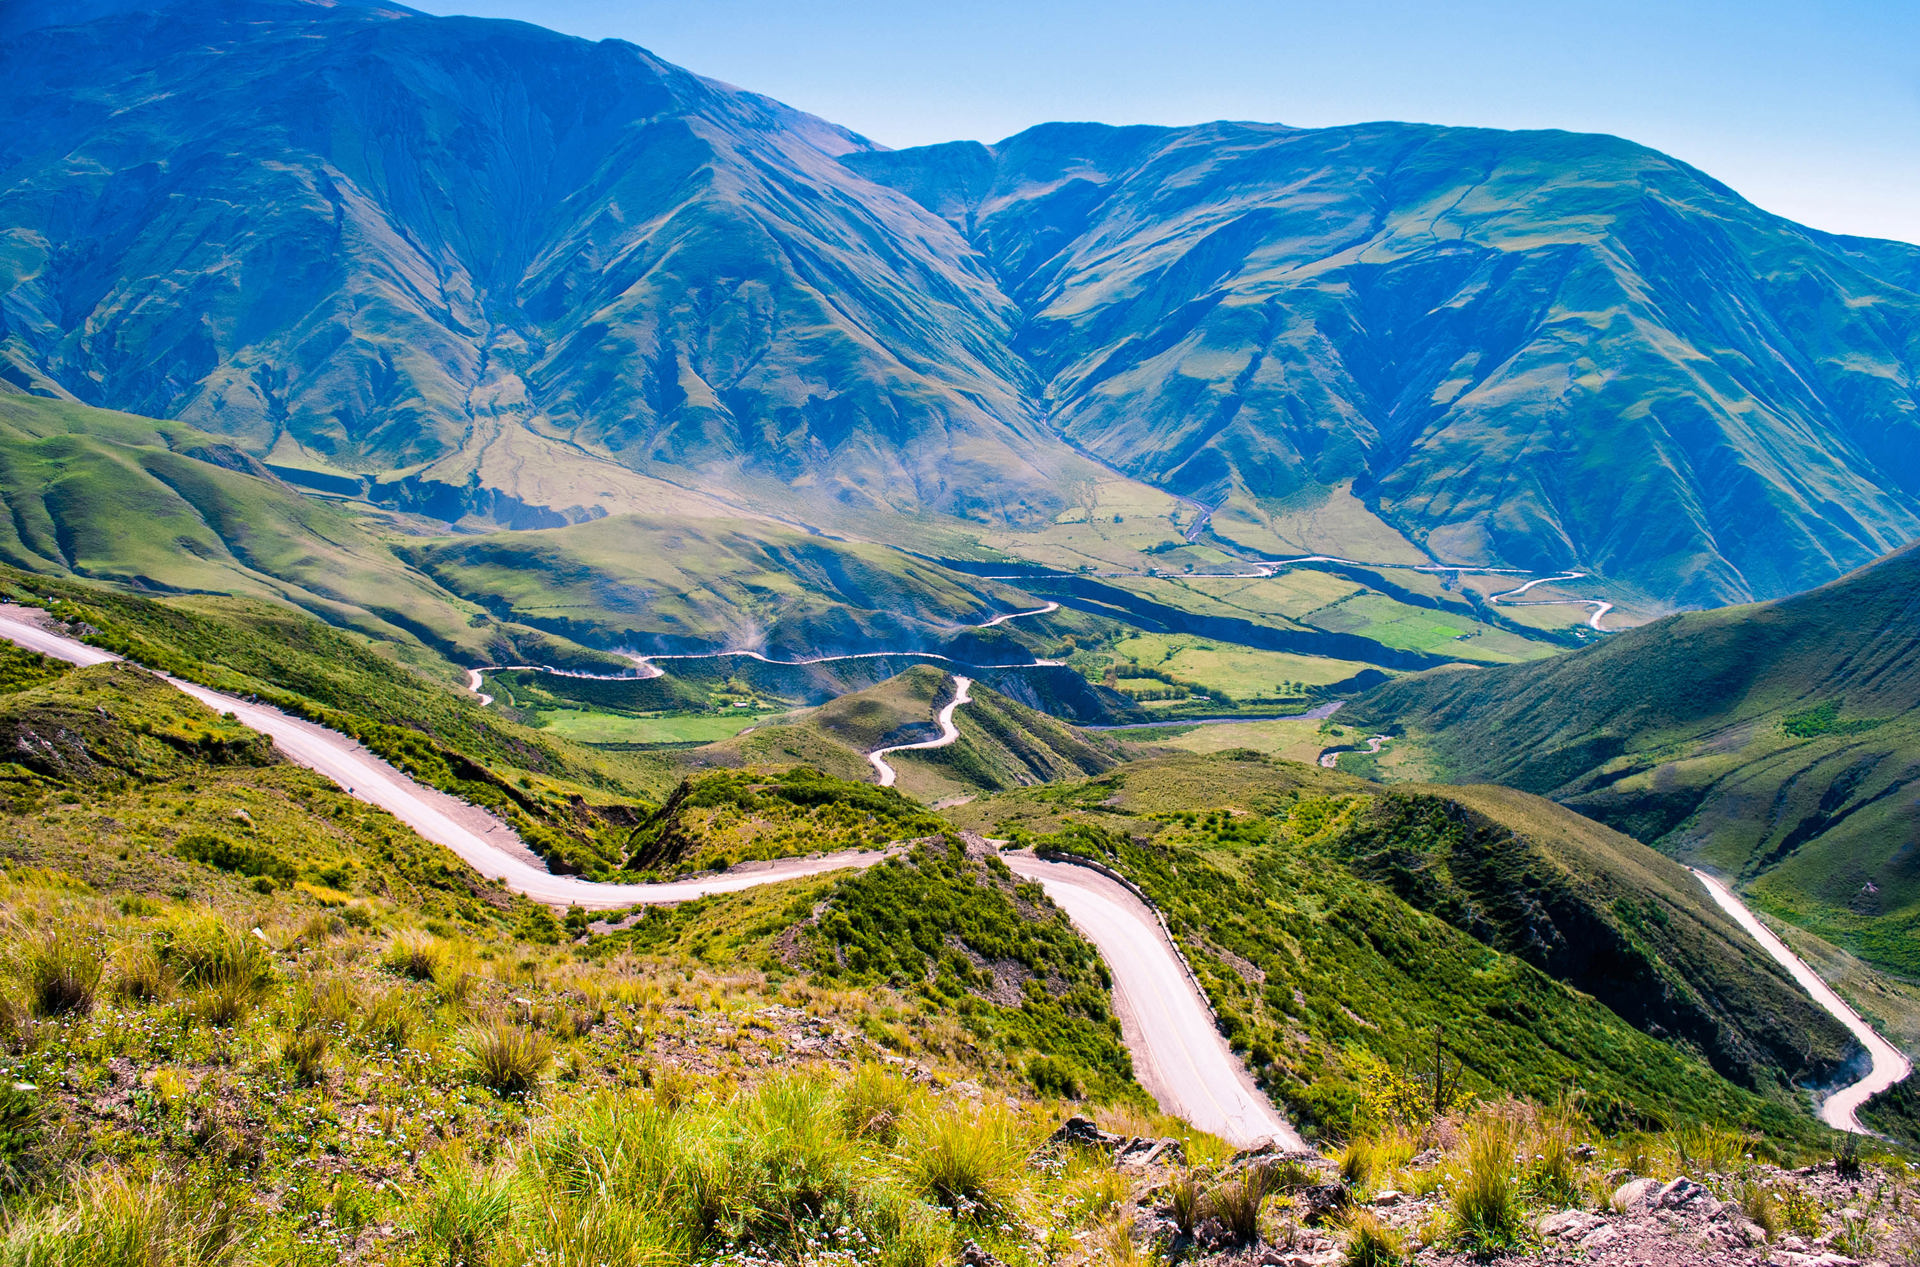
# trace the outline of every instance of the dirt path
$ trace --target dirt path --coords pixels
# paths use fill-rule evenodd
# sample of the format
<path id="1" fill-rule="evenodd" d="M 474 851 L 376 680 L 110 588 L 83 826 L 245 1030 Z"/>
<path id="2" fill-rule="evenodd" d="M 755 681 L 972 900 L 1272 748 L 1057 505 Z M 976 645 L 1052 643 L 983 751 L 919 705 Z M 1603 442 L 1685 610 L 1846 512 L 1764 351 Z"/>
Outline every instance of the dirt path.
<path id="1" fill-rule="evenodd" d="M 1121 884 L 1084 868 L 1014 854 L 1008 862 L 1018 873 L 1037 880 L 1106 958 L 1113 976 L 1115 1004 L 1142 1081 L 1165 1109 L 1243 1146 L 1273 1139 L 1297 1148 L 1299 1137 L 1257 1089 L 1214 1025 L 1204 999 L 1150 908 Z M 476 808 L 421 785 L 347 737 L 271 708 L 174 678 L 165 678 L 182 691 L 269 736 L 285 755 L 333 780 L 353 795 L 386 809 L 425 838 L 448 848 L 479 872 L 537 900 L 596 909 L 671 903 L 880 862 L 886 852 L 849 853 L 744 864 L 720 875 L 660 884 L 602 884 L 549 873 L 507 826 Z M 121 658 L 39 626 L 40 612 L 0 606 L 0 637 L 73 664 L 97 665 Z M 895 751 L 938 748 L 958 739 L 953 712 L 970 701 L 970 679 L 955 677 L 955 697 L 938 713 L 942 737 L 918 744 L 891 746 L 869 754 L 884 786 L 895 780 L 884 755 Z"/>
<path id="2" fill-rule="evenodd" d="M 884 759 L 893 752 L 940 749 L 957 741 L 959 733 L 953 718 L 955 710 L 970 701 L 971 678 L 955 675 L 955 697 L 939 711 L 936 719 L 942 732 L 938 738 L 921 742 L 888 746 L 869 752 L 868 759 L 877 773 L 879 786 L 893 787 L 897 777 L 896 769 Z"/>
<path id="3" fill-rule="evenodd" d="M 494 697 L 480 691 L 484 673 L 508 671 L 538 672 L 558 676 L 597 681 L 649 680 L 665 675 L 657 661 L 744 658 L 779 667 L 800 667 L 839 662 L 912 656 L 972 669 L 1008 669 L 1064 666 L 1064 661 L 1037 658 L 1023 663 L 996 665 L 970 663 L 937 653 L 918 651 L 884 651 L 825 655 L 788 660 L 774 659 L 755 649 L 694 653 L 620 653 L 635 663 L 636 672 L 619 674 L 594 674 L 533 664 L 477 666 L 467 670 L 470 691 L 480 698 L 483 707 L 491 704 Z M 1061 609 L 1059 603 L 1049 601 L 1039 608 L 999 614 L 971 627 L 979 629 L 994 628 L 1013 619 L 1051 614 Z"/>
<path id="4" fill-rule="evenodd" d="M 1352 747 L 1340 747 L 1323 752 L 1319 758 L 1319 765 L 1324 768 L 1333 769 L 1337 767 L 1337 759 L 1342 753 L 1360 751 Z M 1391 737 L 1387 735 L 1376 735 L 1368 738 L 1366 751 L 1369 755 L 1378 753 Z"/>
<path id="5" fill-rule="evenodd" d="M 1905 1079 L 1912 1071 L 1911 1062 L 1871 1027 L 1745 906 L 1725 885 L 1698 869 L 1692 871 L 1719 906 L 1748 932 L 1768 955 L 1785 968 L 1818 1005 L 1839 1020 L 1868 1051 L 1871 1062 L 1868 1072 L 1859 1080 L 1830 1094 L 1820 1105 L 1819 1116 L 1834 1129 L 1858 1133 L 1866 1131 L 1856 1113 L 1869 1098 Z"/>
<path id="6" fill-rule="evenodd" d="M 553 875 L 508 825 L 474 806 L 420 784 L 350 738 L 276 709 L 160 674 L 182 692 L 270 737 L 286 757 L 327 777 L 354 796 L 385 809 L 424 838 L 449 849 L 480 874 L 544 903 L 603 909 L 645 904 L 673 904 L 712 894 L 733 892 L 770 882 L 875 864 L 885 853 L 847 853 L 745 865 L 720 875 L 660 884 L 599 884 L 576 877 Z M 34 651 L 83 666 L 110 662 L 121 658 L 38 625 L 41 614 L 32 609 L 0 606 L 0 635 Z"/>
<path id="7" fill-rule="evenodd" d="M 1099 951 L 1112 973 L 1114 1006 L 1140 1082 L 1164 1110 L 1243 1148 L 1277 1140 L 1285 1148 L 1303 1148 L 1300 1137 L 1252 1081 L 1239 1057 L 1229 1048 L 1184 961 L 1148 904 L 1119 882 L 1084 866 L 1047 860 L 1021 850 L 1001 857 L 1018 876 L 1036 881 Z"/>
<path id="8" fill-rule="evenodd" d="M 1558 581 L 1569 581 L 1588 578 L 1588 573 L 1571 571 L 1555 575 L 1535 578 L 1511 590 L 1489 595 L 1488 602 L 1495 604 L 1506 603 L 1511 606 L 1551 605 L 1556 606 L 1572 605 L 1588 607 L 1592 609 L 1587 621 L 1590 628 L 1602 633 L 1611 632 L 1600 622 L 1614 608 L 1614 604 L 1601 600 L 1531 600 L 1524 602 L 1512 602 L 1537 586 Z"/>

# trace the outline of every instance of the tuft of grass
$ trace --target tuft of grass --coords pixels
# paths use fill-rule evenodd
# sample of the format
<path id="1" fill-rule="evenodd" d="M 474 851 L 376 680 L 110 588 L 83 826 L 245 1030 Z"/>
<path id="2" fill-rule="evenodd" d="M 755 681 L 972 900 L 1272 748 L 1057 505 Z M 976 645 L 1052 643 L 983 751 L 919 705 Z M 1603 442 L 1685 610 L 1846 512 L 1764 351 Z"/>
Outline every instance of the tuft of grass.
<path id="1" fill-rule="evenodd" d="M 543 1036 L 522 1026 L 498 1019 L 479 1025 L 469 1032 L 465 1045 L 469 1073 L 475 1081 L 500 1095 L 525 1095 L 535 1087 L 552 1063 L 552 1047 Z"/>
<path id="2" fill-rule="evenodd" d="M 462 1149 L 436 1154 L 425 1166 L 427 1180 L 410 1223 L 427 1261 L 457 1267 L 485 1262 L 502 1233 L 508 1228 L 513 1209 L 510 1175 L 504 1169 L 477 1166 Z"/>
<path id="3" fill-rule="evenodd" d="M 257 996 L 273 983 L 275 973 L 271 953 L 258 937 L 210 915 L 180 919 L 161 931 L 156 949 L 166 967 L 174 974 L 182 986 L 194 990 L 227 989 L 237 994 Z"/>
<path id="4" fill-rule="evenodd" d="M 1769 1186 L 1747 1179 L 1739 1185 L 1736 1195 L 1745 1216 L 1771 1239 L 1779 1234 L 1785 1224 L 1779 1202 Z"/>
<path id="5" fill-rule="evenodd" d="M 112 994 L 119 1000 L 147 1004 L 160 1002 L 171 996 L 176 985 L 172 970 L 151 945 L 142 944 L 125 948 L 116 958 L 111 985 Z"/>
<path id="6" fill-rule="evenodd" d="M 1450 1212 L 1455 1238 L 1461 1246 L 1483 1256 L 1519 1247 L 1526 1243 L 1522 1174 L 1518 1156 L 1526 1141 L 1523 1124 L 1512 1114 L 1488 1112 L 1479 1115 L 1466 1127 L 1463 1153 L 1452 1195 Z"/>
<path id="7" fill-rule="evenodd" d="M 323 1081 L 326 1061 L 330 1048 L 330 1037 L 324 1029 L 309 1028 L 297 1031 L 286 1038 L 282 1046 L 282 1059 L 292 1066 L 299 1083 L 311 1086 Z"/>
<path id="8" fill-rule="evenodd" d="M 1384 1223 L 1374 1211 L 1363 1208 L 1350 1208 L 1339 1217 L 1338 1224 L 1341 1235 L 1342 1267 L 1399 1267 L 1407 1261 L 1406 1245 L 1399 1232 Z"/>
<path id="9" fill-rule="evenodd" d="M 415 932 L 405 932 L 396 937 L 382 957 L 381 964 L 386 970 L 415 981 L 438 981 L 447 973 L 448 959 L 445 949 L 439 939 L 427 934 Z"/>
<path id="10" fill-rule="evenodd" d="M 1235 1244 L 1246 1245 L 1255 1243 L 1259 1235 L 1259 1211 L 1266 1194 L 1264 1179 L 1257 1173 L 1251 1173 L 1218 1184 L 1205 1195 L 1205 1213 L 1219 1222 Z"/>
<path id="11" fill-rule="evenodd" d="M 1675 1129 L 1669 1133 L 1667 1142 L 1680 1168 L 1685 1172 L 1693 1174 L 1731 1170 L 1752 1149 L 1753 1140 L 1744 1134 L 1709 1124 L 1694 1124 Z"/>
<path id="12" fill-rule="evenodd" d="M 1015 1121 L 1002 1109 L 988 1108 L 972 1111 L 940 1109 L 918 1113 L 903 1132 L 899 1159 L 925 1193 L 962 1216 L 1002 1213 L 1011 1209 L 1028 1152 Z"/>
<path id="13" fill-rule="evenodd" d="M 1571 1110 L 1563 1105 L 1540 1111 L 1533 1116 L 1527 1144 L 1528 1162 L 1526 1168 L 1525 1183 L 1530 1193 L 1541 1201 L 1558 1206 L 1569 1205 L 1578 1199 L 1580 1191 L 1580 1170 L 1574 1153 L 1579 1132 L 1579 1120 Z"/>
<path id="14" fill-rule="evenodd" d="M 911 1081 L 875 1064 L 864 1064 L 855 1070 L 841 1094 L 840 1115 L 846 1130 L 852 1137 L 870 1139 L 884 1146 L 891 1146 L 897 1139 L 901 1122 L 920 1098 L 919 1090 Z"/>
<path id="15" fill-rule="evenodd" d="M 36 1216 L 14 1223 L 0 1240 L 0 1263 L 25 1267 L 168 1267 L 217 1262 L 224 1258 L 236 1234 L 231 1205 L 207 1202 L 189 1210 L 190 1202 L 176 1204 L 164 1184 L 135 1182 L 113 1170 L 93 1174 L 67 1203 L 44 1210 Z"/>
<path id="16" fill-rule="evenodd" d="M 1170 1182 L 1168 1192 L 1168 1212 L 1181 1235 L 1190 1238 L 1201 1216 L 1203 1201 L 1203 1189 L 1194 1171 L 1190 1169 L 1176 1174 Z"/>
<path id="17" fill-rule="evenodd" d="M 88 1013 L 94 1005 L 104 971 L 105 956 L 97 940 L 79 931 L 56 927 L 26 940 L 21 947 L 19 970 L 31 1010 L 39 1018 Z"/>

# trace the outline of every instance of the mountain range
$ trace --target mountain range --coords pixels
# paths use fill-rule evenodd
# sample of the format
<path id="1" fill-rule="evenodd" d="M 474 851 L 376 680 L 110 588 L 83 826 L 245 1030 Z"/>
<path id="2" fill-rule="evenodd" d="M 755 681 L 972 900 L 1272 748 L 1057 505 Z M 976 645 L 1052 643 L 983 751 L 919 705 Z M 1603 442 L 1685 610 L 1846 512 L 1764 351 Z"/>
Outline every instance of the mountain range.
<path id="1" fill-rule="evenodd" d="M 60 0 L 0 16 L 7 132 L 0 139 L 0 376 L 15 389 L 181 422 L 225 438 L 287 480 L 454 520 L 529 528 L 617 514 L 767 518 L 890 541 L 956 542 L 990 529 L 1008 541 L 1072 512 L 1083 486 L 1148 486 L 1213 512 L 1193 529 L 1227 550 L 1275 551 L 1275 516 L 1349 493 L 1429 558 L 1589 571 L 1655 610 L 1779 596 L 1827 580 L 1920 534 L 1920 247 L 1826 235 L 1767 214 L 1687 165 L 1613 137 L 1382 123 L 1320 130 L 1234 122 L 1179 128 L 1047 124 L 992 146 L 966 142 L 896 152 L 767 98 L 701 78 L 620 41 L 586 42 L 518 23 L 427 17 L 395 5 L 288 0 L 203 4 Z"/>

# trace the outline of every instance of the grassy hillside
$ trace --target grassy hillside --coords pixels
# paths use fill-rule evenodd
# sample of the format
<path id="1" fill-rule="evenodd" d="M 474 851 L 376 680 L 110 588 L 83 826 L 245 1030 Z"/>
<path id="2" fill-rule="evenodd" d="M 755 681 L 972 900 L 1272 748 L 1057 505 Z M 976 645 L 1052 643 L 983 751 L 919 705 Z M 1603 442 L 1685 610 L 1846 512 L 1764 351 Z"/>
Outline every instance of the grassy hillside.
<path id="1" fill-rule="evenodd" d="M 1579 1087 L 1592 1110 L 1622 1123 L 1710 1118 L 1791 1130 L 1797 1101 L 1788 1080 L 1833 1077 L 1850 1040 L 1785 977 L 1747 955 L 1742 936 L 1676 865 L 1640 845 L 1538 800 L 1496 790 L 1391 792 L 1349 777 L 1247 753 L 1140 760 L 1088 781 L 1004 794 L 948 812 L 957 821 L 1025 842 L 1097 857 L 1137 881 L 1165 912 L 1239 1048 L 1260 1068 L 1265 1084 L 1305 1120 L 1340 1131 L 1365 1098 L 1378 1061 L 1409 1075 L 1431 1069 L 1436 1025 L 1465 1088 L 1500 1085 L 1541 1098 Z"/>
<path id="2" fill-rule="evenodd" d="M 422 645 L 466 663 L 539 656 L 564 661 L 581 653 L 560 639 L 492 621 L 482 608 L 453 595 L 397 557 L 377 526 L 350 509 L 306 496 L 273 477 L 262 464 L 224 439 L 185 426 L 16 393 L 0 383 L 0 498 L 9 513 L 0 521 L 0 562 L 43 575 L 82 577 L 158 593 L 221 593 L 280 602 L 336 624 L 403 645 Z"/>
<path id="3" fill-rule="evenodd" d="M 674 763 L 687 768 L 812 766 L 843 779 L 869 782 L 874 776 L 866 754 L 880 747 L 939 737 L 935 715 L 953 695 L 953 676 L 944 670 L 923 664 L 873 687 L 846 695 L 817 708 L 773 718 L 729 740 L 673 754 Z M 961 737 L 947 748 L 893 754 L 901 790 L 927 802 L 1103 771 L 1121 758 L 1118 744 L 1042 713 L 977 682 L 971 688 L 971 701 L 953 715 Z"/>
<path id="4" fill-rule="evenodd" d="M 411 551 L 414 562 L 441 584 L 487 606 L 495 615 L 563 633 L 594 645 L 646 651 L 706 651 L 745 647 L 787 657 L 897 647 L 902 650 L 938 650 L 995 615 L 1039 606 L 1007 585 L 958 573 L 881 546 L 836 540 L 764 523 L 654 519 L 624 515 L 566 528 L 457 539 Z M 1009 626 L 978 633 L 974 653 L 987 663 L 1031 660 L 1018 644 L 992 654 L 1019 631 Z"/>
<path id="5" fill-rule="evenodd" d="M 0 574 L 0 597 L 40 605 L 72 631 L 131 659 L 233 693 L 251 695 L 354 736 L 418 779 L 499 813 L 535 848 L 561 869 L 596 874 L 621 864 L 625 835 L 652 795 L 672 787 L 672 776 L 662 767 L 584 748 L 527 728 L 479 706 L 470 696 L 380 653 L 385 649 L 287 608 L 229 598 L 154 599 L 93 585 L 10 573 Z"/>
<path id="6" fill-rule="evenodd" d="M 1107 771 L 1121 760 L 1120 746 L 1094 732 L 1083 731 L 977 683 L 970 689 L 970 703 L 956 710 L 953 718 L 960 737 L 946 748 L 903 752 L 888 758 L 899 772 L 899 786 L 927 801 L 1082 777 Z"/>
<path id="7" fill-rule="evenodd" d="M 1920 591 L 1920 548 L 1910 547 L 1818 590 L 1766 605 L 1680 615 L 1611 638 L 1596 648 L 1541 664 L 1428 674 L 1383 685 L 1353 705 L 1354 719 L 1402 728 L 1453 777 L 1502 783 L 1550 797 L 1675 855 L 1733 875 L 1766 908 L 1899 973 L 1920 973 L 1920 882 L 1909 865 L 1916 781 L 1920 776 L 1920 628 L 1914 621 L 1914 595 Z"/>
<path id="8" fill-rule="evenodd" d="M 395 821 L 309 772 L 275 761 L 269 743 L 126 665 L 79 670 L 0 650 L 0 727 L 16 756 L 0 791 L 0 1049 L 10 1079 L 0 1099 L 0 1251 L 12 1260 L 69 1263 L 365 1260 L 403 1262 L 568 1260 L 613 1263 L 709 1262 L 715 1255 L 778 1254 L 791 1236 L 855 1238 L 895 1262 L 933 1267 L 969 1238 L 1018 1256 L 1026 1233 L 957 1213 L 982 1200 L 1069 1204 L 1087 1171 L 1031 1173 L 1023 1161 L 1057 1121 L 1054 1097 L 1093 1093 L 1148 1129 L 1185 1129 L 1144 1115 L 1095 954 L 1036 890 L 955 846 L 931 846 L 866 874 L 795 883 L 589 926 L 504 893 Z M 914 1158 L 979 1137 L 997 1159 L 968 1182 Z M 615 1165 L 621 1193 L 578 1186 L 590 1154 Z M 633 1179 L 638 1140 L 653 1139 L 658 1182 Z M 1191 1136 L 1199 1157 L 1225 1156 L 1216 1142 Z M 683 1184 L 708 1175 L 697 1201 Z"/>

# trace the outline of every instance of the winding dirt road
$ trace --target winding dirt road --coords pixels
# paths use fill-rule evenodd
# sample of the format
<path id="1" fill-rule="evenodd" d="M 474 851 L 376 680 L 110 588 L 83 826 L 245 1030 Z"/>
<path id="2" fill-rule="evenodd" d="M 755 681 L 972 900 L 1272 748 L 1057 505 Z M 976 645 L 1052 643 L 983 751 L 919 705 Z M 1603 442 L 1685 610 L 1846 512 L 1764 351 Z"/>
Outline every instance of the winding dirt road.
<path id="1" fill-rule="evenodd" d="M 1511 590 L 1489 595 L 1488 602 L 1495 604 L 1506 603 L 1513 606 L 1550 605 L 1561 606 L 1568 605 L 1585 606 L 1592 609 L 1587 622 L 1590 628 L 1602 633 L 1611 632 L 1600 622 L 1615 605 L 1603 600 L 1531 600 L 1524 602 L 1510 602 L 1537 586 L 1558 581 L 1569 581 L 1587 578 L 1588 573 L 1572 571 L 1557 575 L 1537 577 Z"/>
<path id="2" fill-rule="evenodd" d="M 1102 955 L 1112 974 L 1114 1004 L 1139 1082 L 1166 1111 L 1243 1148 L 1273 1141 L 1290 1150 L 1304 1147 L 1297 1133 L 1255 1086 L 1238 1056 L 1229 1048 L 1182 959 L 1149 906 L 1121 883 L 1083 866 L 1046 860 L 1023 851 L 1001 855 L 1014 874 L 1036 881 Z"/>
<path id="3" fill-rule="evenodd" d="M 1359 751 L 1359 749 L 1350 747 L 1342 747 L 1323 752 L 1319 758 L 1319 765 L 1323 768 L 1336 769 L 1338 757 L 1343 753 Z M 1376 735 L 1368 738 L 1366 752 L 1370 754 L 1377 754 L 1391 737 L 1387 735 Z"/>
<path id="4" fill-rule="evenodd" d="M 1242 1146 L 1276 1140 L 1285 1147 L 1300 1147 L 1299 1137 L 1258 1090 L 1213 1023 L 1207 1003 L 1152 909 L 1126 886 L 1091 869 L 1015 852 L 1004 859 L 1016 874 L 1037 881 L 1100 952 L 1111 970 L 1116 1010 L 1140 1080 L 1166 1110 Z M 850 853 L 745 864 L 721 875 L 661 884 L 601 884 L 548 872 L 510 828 L 482 810 L 419 784 L 348 737 L 266 706 L 160 674 L 181 691 L 269 736 L 283 753 L 406 823 L 424 838 L 446 847 L 478 872 L 536 900 L 593 909 L 672 903 L 881 862 L 885 852 Z M 1912 1065 L 1862 1020 L 1718 882 L 1696 871 L 1712 897 L 1868 1049 L 1873 1063 L 1867 1076 L 1827 1098 L 1821 1117 L 1838 1129 L 1860 1131 L 1857 1110 L 1866 1099 L 1908 1075 Z M 40 626 L 41 612 L 0 604 L 0 638 L 82 667 L 122 658 Z M 887 752 L 942 747 L 957 740 L 953 711 L 970 700 L 969 679 L 957 676 L 955 698 L 939 712 L 942 736 L 920 744 L 892 746 L 869 754 L 884 786 L 895 782 Z"/>
<path id="5" fill-rule="evenodd" d="M 1062 667 L 1065 661 L 1037 658 L 1025 663 L 994 665 L 965 662 L 937 653 L 914 651 L 887 651 L 825 655 L 788 660 L 773 659 L 758 650 L 732 650 L 715 652 L 642 654 L 631 652 L 618 653 L 635 663 L 636 672 L 628 674 L 595 674 L 535 664 L 477 666 L 467 669 L 469 691 L 480 698 L 483 707 L 492 704 L 494 697 L 482 692 L 483 673 L 511 671 L 539 672 L 557 676 L 596 681 L 652 680 L 666 673 L 655 661 L 733 658 L 746 658 L 777 667 L 804 667 L 827 663 L 911 656 L 974 669 L 997 669 Z M 1051 614 L 1061 609 L 1057 602 L 1047 601 L 1041 607 L 996 615 L 970 628 L 991 629 L 1013 619 Z"/>
<path id="6" fill-rule="evenodd" d="M 605 909 L 644 904 L 673 904 L 712 894 L 733 892 L 775 881 L 871 865 L 883 859 L 884 853 L 848 853 L 741 866 L 721 875 L 661 884 L 599 884 L 576 877 L 551 874 L 508 825 L 472 805 L 420 784 L 349 737 L 284 712 L 176 678 L 160 675 L 180 690 L 217 711 L 231 713 L 244 724 L 269 736 L 286 757 L 327 777 L 353 795 L 386 810 L 428 840 L 448 848 L 479 873 L 541 902 Z M 0 606 L 0 636 L 54 658 L 84 666 L 107 663 L 122 658 L 38 626 L 32 609 Z"/>
<path id="7" fill-rule="evenodd" d="M 1766 953 L 1789 972 L 1818 1005 L 1839 1020 L 1867 1050 L 1871 1062 L 1867 1075 L 1831 1094 L 1820 1104 L 1820 1119 L 1836 1129 L 1856 1133 L 1866 1132 L 1856 1113 L 1869 1098 L 1905 1079 L 1912 1071 L 1911 1062 L 1871 1027 L 1745 906 L 1723 883 L 1694 868 L 1693 872 L 1719 906 L 1758 942 Z"/>
<path id="8" fill-rule="evenodd" d="M 968 677 L 956 675 L 953 679 L 955 686 L 955 697 L 939 711 L 936 719 L 941 728 L 941 735 L 935 739 L 921 742 L 888 746 L 870 752 L 867 758 L 877 773 L 879 787 L 893 787 L 896 781 L 898 771 L 884 759 L 891 753 L 906 751 L 939 749 L 957 742 L 960 733 L 953 719 L 956 708 L 971 702 L 970 691 L 972 680 Z"/>

